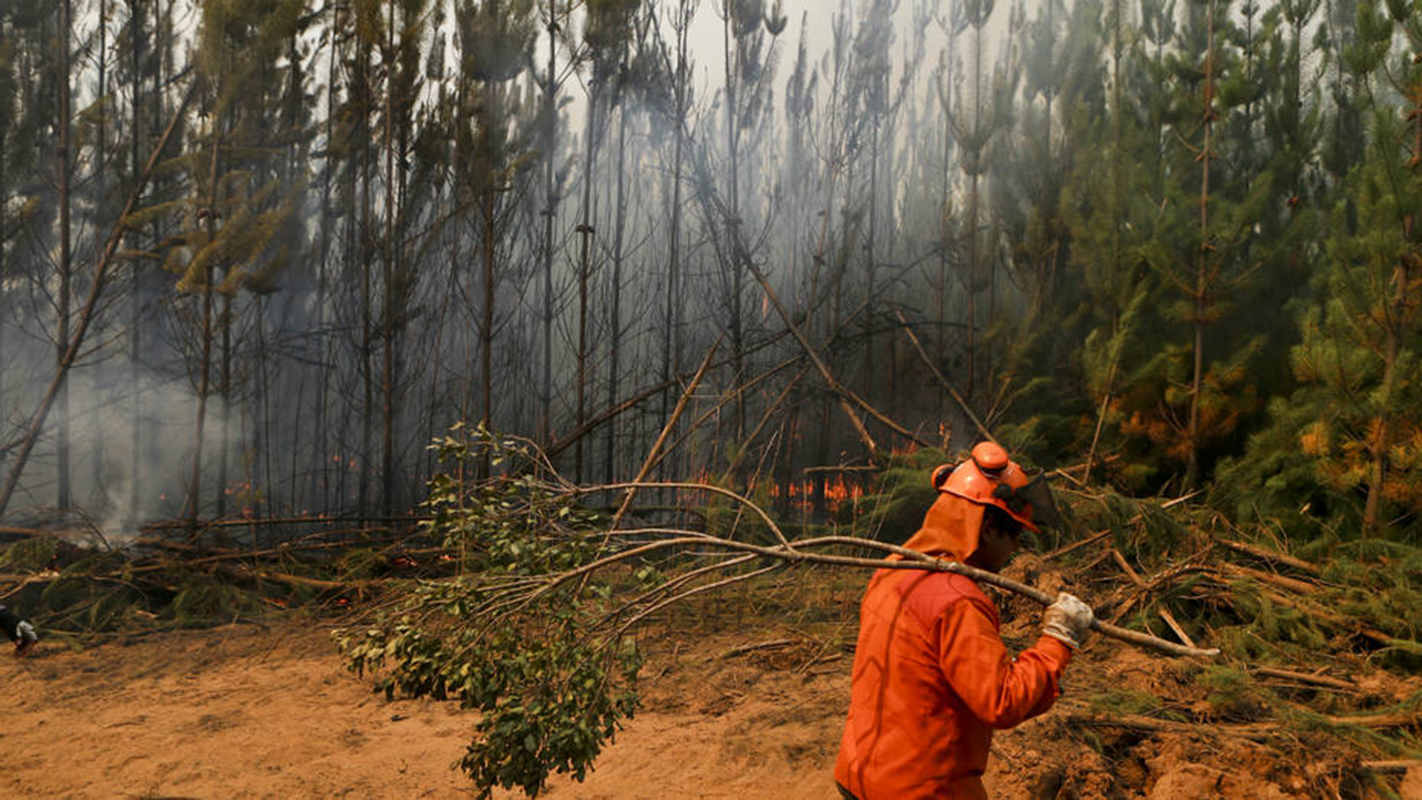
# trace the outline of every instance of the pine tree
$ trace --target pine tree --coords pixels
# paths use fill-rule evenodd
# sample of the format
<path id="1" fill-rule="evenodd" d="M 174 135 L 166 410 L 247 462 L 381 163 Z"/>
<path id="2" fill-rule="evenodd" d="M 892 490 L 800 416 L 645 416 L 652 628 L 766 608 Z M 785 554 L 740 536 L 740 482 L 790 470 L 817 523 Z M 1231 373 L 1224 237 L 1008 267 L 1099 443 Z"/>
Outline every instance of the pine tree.
<path id="1" fill-rule="evenodd" d="M 481 403 L 481 421 L 486 430 L 493 430 L 493 358 L 496 302 L 495 291 L 499 277 L 496 260 L 516 192 L 526 173 L 529 146 L 523 139 L 525 132 L 518 129 L 515 118 L 519 110 L 516 95 L 511 95 L 506 84 L 519 75 L 530 57 L 535 33 L 532 1 L 528 0 L 488 0 L 476 6 L 470 2 L 462 5 L 456 17 L 461 46 L 461 88 L 458 94 L 464 104 L 455 138 L 459 190 L 477 213 L 483 300 L 477 327 L 479 336 Z M 486 461 L 481 466 L 486 475 L 490 466 Z"/>
<path id="2" fill-rule="evenodd" d="M 57 201 L 59 208 L 59 239 L 58 286 L 56 292 L 56 365 L 61 364 L 69 348 L 71 283 L 73 270 L 71 216 L 73 197 L 71 189 L 72 165 L 72 101 L 71 48 L 72 0 L 61 0 L 58 10 L 59 15 L 57 41 L 58 54 L 56 84 L 59 88 L 59 105 L 56 123 L 57 143 L 55 166 L 57 173 Z M 61 386 L 57 403 L 56 438 L 56 505 L 62 510 L 69 508 L 73 502 L 70 469 L 71 446 L 70 435 L 71 417 L 69 385 L 67 379 Z"/>
<path id="3" fill-rule="evenodd" d="M 1308 531 L 1321 522 L 1365 536 L 1416 531 L 1422 502 L 1422 383 L 1417 376 L 1422 343 L 1422 314 L 1412 298 L 1422 287 L 1422 233 L 1415 225 L 1422 208 L 1422 67 L 1411 56 L 1422 42 L 1417 3 L 1400 2 L 1381 8 L 1359 5 L 1356 43 L 1341 74 L 1357 76 L 1358 100 L 1366 112 L 1368 138 L 1329 215 L 1326 267 L 1317 279 L 1319 300 L 1305 304 L 1299 317 L 1300 339 L 1290 358 L 1298 388 L 1270 404 L 1271 424 L 1251 439 L 1245 456 L 1227 466 L 1216 494 L 1245 512 L 1279 515 Z"/>
<path id="4" fill-rule="evenodd" d="M 935 176 L 937 185 L 936 222 L 933 240 L 937 256 L 937 271 L 932 282 L 936 300 L 932 317 L 935 323 L 934 347 L 936 364 L 947 365 L 948 298 L 954 247 L 954 139 L 951 128 L 955 92 L 958 79 L 958 66 L 954 49 L 958 36 L 966 25 L 956 13 L 956 4 L 950 2 L 949 11 L 938 19 L 938 26 L 946 40 L 932 83 L 940 114 L 939 135 L 941 159 Z M 935 418 L 942 420 L 946 392 L 938 391 L 935 402 Z M 940 421 L 940 431 L 945 428 Z"/>
<path id="5" fill-rule="evenodd" d="M 1323 239 L 1327 226 L 1323 217 L 1333 198 L 1321 160 L 1324 103 L 1319 88 L 1325 76 L 1326 62 L 1312 42 L 1321 0 L 1288 0 L 1272 7 L 1261 17 L 1262 37 L 1267 43 L 1256 57 L 1254 76 L 1244 79 L 1248 84 L 1269 89 L 1255 102 L 1256 125 L 1231 130 L 1231 138 L 1247 137 L 1252 163 L 1242 163 L 1247 172 L 1270 183 L 1256 219 L 1257 232 L 1248 246 L 1247 256 L 1255 277 L 1240 289 L 1239 305 L 1253 309 L 1247 320 L 1236 318 L 1232 330 L 1240 336 L 1261 335 L 1267 336 L 1258 366 L 1260 383 L 1276 393 L 1288 393 L 1293 387 L 1287 352 L 1297 341 L 1296 313 L 1275 298 L 1293 296 L 1297 302 L 1307 299 L 1312 267 L 1325 259 Z"/>
<path id="6" fill-rule="evenodd" d="M 877 281 L 881 257 L 878 234 L 882 224 L 880 219 L 885 191 L 883 177 L 892 158 L 893 140 L 890 130 L 892 115 L 889 78 L 891 74 L 890 51 L 896 39 L 891 19 L 895 4 L 887 0 L 872 0 L 863 6 L 854 44 L 856 67 L 851 86 L 858 112 L 864 115 L 868 138 L 867 145 L 860 154 L 869 161 L 862 202 L 867 211 L 863 218 L 863 320 L 862 391 L 866 399 L 874 402 L 875 329 L 879 324 L 877 308 L 882 288 Z"/>
<path id="7" fill-rule="evenodd" d="M 746 380 L 746 265 L 741 258 L 754 256 L 738 243 L 749 242 L 756 216 L 743 188 L 743 162 L 752 156 L 746 149 L 756 143 L 751 138 L 763 124 L 776 62 L 776 43 L 787 22 L 778 0 L 768 8 L 764 0 L 723 0 L 721 14 L 723 28 L 724 72 L 721 121 L 725 130 L 726 186 L 722 193 L 726 199 L 726 218 L 715 221 L 720 227 L 717 252 L 723 274 L 726 327 L 731 348 L 732 382 Z M 745 396 L 737 392 L 734 404 L 735 441 L 744 440 L 746 417 Z"/>
<path id="8" fill-rule="evenodd" d="M 595 197 L 593 193 L 597 175 L 597 159 L 606 129 L 612 91 L 620 66 L 622 49 L 631 33 L 631 19 L 641 0 L 592 0 L 588 3 L 583 41 L 585 62 L 589 65 L 587 112 L 584 134 L 585 153 L 582 168 L 582 206 L 577 231 L 580 236 L 578 267 L 578 315 L 576 401 L 576 424 L 580 428 L 586 423 L 588 414 L 587 402 L 591 379 L 591 354 L 589 293 L 594 270 L 592 244 L 595 234 Z M 580 436 L 575 445 L 575 478 L 582 481 L 584 473 L 584 439 Z"/>
<path id="9" fill-rule="evenodd" d="M 1337 186 L 1347 177 L 1352 167 L 1360 160 L 1363 150 L 1357 144 L 1366 140 L 1364 101 L 1360 85 L 1365 77 L 1359 73 L 1356 61 L 1347 55 L 1355 48 L 1360 0 L 1324 0 L 1324 15 L 1314 36 L 1325 56 L 1323 67 L 1326 73 L 1325 90 L 1331 102 L 1324 112 L 1322 152 L 1323 163 L 1332 183 Z"/>
<path id="10" fill-rule="evenodd" d="M 1132 66 L 1139 68 L 1141 52 L 1132 46 L 1135 35 L 1122 0 L 1113 0 L 1105 10 L 1104 29 L 1110 54 L 1109 99 L 1102 118 L 1073 114 L 1072 130 L 1079 142 L 1071 175 L 1067 183 L 1063 214 L 1071 233 L 1069 268 L 1082 277 L 1092 317 L 1083 321 L 1086 331 L 1079 356 L 1091 405 L 1083 482 L 1089 480 L 1103 437 L 1118 428 L 1120 417 L 1112 411 L 1120 377 L 1139 354 L 1139 318 L 1151 294 L 1149 282 L 1138 267 L 1142 222 L 1149 218 L 1150 191 L 1155 184 L 1153 170 L 1136 166 L 1153 164 L 1156 137 L 1140 107 L 1140 98 L 1125 87 Z M 1102 144 L 1093 148 L 1092 139 Z"/>
<path id="11" fill-rule="evenodd" d="M 982 316 L 980 296 L 991 281 L 991 267 L 984 268 L 988 253 L 984 240 L 984 199 L 980 184 L 988 169 L 988 156 L 993 137 L 1005 123 L 1009 109 L 997 101 L 1008 98 L 993 92 L 985 60 L 985 29 L 993 14 L 996 0 L 964 0 L 961 20 L 966 30 L 970 29 L 970 65 L 967 70 L 968 91 L 952 116 L 950 125 L 960 154 L 960 167 L 967 180 L 966 212 L 960 237 L 964 254 L 960 277 L 966 302 L 966 393 L 971 403 L 980 389 L 978 379 L 989 359 L 983 358 L 979 328 Z"/>
<path id="12" fill-rule="evenodd" d="M 326 19 L 324 103 L 321 140 L 315 154 L 321 162 L 319 174 L 320 202 L 317 220 L 317 241 L 315 259 L 314 335 L 306 337 L 316 364 L 322 365 L 316 370 L 313 430 L 313 453 L 317 463 L 311 466 L 305 499 L 294 486 L 292 502 L 324 509 L 329 508 L 330 470 L 328 422 L 332 380 L 335 372 L 331 364 L 337 354 L 330 329 L 330 289 L 334 272 L 331 261 L 340 243 L 337 210 L 342 207 L 349 213 L 350 195 L 340 190 L 346 185 L 340 174 L 346 154 L 338 141 L 338 131 L 348 130 L 343 124 L 338 128 L 337 100 L 342 90 L 339 58 L 344 49 L 342 42 L 349 38 L 343 26 L 348 17 L 341 6 L 333 4 Z"/>
<path id="13" fill-rule="evenodd" d="M 1260 341 L 1223 335 L 1220 320 L 1236 308 L 1231 302 L 1249 273 L 1244 256 L 1270 182 L 1229 171 L 1238 142 L 1219 139 L 1245 95 L 1221 91 L 1241 70 L 1239 53 L 1223 35 L 1226 4 L 1220 0 L 1196 0 L 1189 8 L 1178 38 L 1178 52 L 1164 60 L 1181 87 L 1167 113 L 1169 147 L 1162 162 L 1161 204 L 1142 256 L 1172 298 L 1166 307 L 1169 320 L 1184 324 L 1188 335 L 1182 340 L 1158 343 L 1154 357 L 1131 394 L 1120 401 L 1129 408 L 1122 430 L 1136 439 L 1144 462 L 1185 468 L 1178 476 L 1185 485 L 1196 486 L 1214 453 L 1208 449 L 1226 443 L 1245 415 L 1257 408 L 1257 391 L 1248 378 L 1247 367 Z M 1147 450 L 1164 454 L 1165 461 L 1146 455 Z"/>
<path id="14" fill-rule="evenodd" d="M 542 242 L 542 349 L 539 440 L 546 445 L 551 443 L 553 383 L 553 327 L 555 316 L 555 302 L 553 284 L 554 234 L 559 201 L 563 186 L 556 169 L 559 152 L 558 132 L 560 120 L 558 94 L 563 80 L 559 70 L 559 40 L 565 37 L 564 28 L 570 15 L 565 8 L 560 10 L 559 0 L 546 0 L 543 24 L 547 34 L 548 61 L 546 71 L 536 78 L 542 90 L 539 126 L 543 173 Z"/>
<path id="15" fill-rule="evenodd" d="M 403 488 L 395 485 L 402 471 L 396 452 L 405 448 L 396 437 L 407 408 L 403 388 L 407 378 L 403 355 L 410 324 L 417 311 L 416 292 L 421 261 L 409 248 L 429 184 L 421 180 L 411 181 L 412 168 L 423 169 L 433 167 L 412 157 L 423 132 L 416 104 L 424 88 L 424 54 L 430 31 L 439 21 L 427 0 L 388 0 L 376 15 L 379 25 L 374 34 L 381 65 L 381 95 L 379 99 L 379 171 L 382 177 L 381 206 L 378 339 L 381 351 L 380 372 L 380 509 L 389 516 L 403 503 Z"/>
<path id="16" fill-rule="evenodd" d="M 648 103 L 662 123 L 672 129 L 672 148 L 668 178 L 668 225 L 665 279 L 662 286 L 664 294 L 661 323 L 660 381 L 668 386 L 661 396 L 660 421 L 663 426 L 669 423 L 672 409 L 672 377 L 681 371 L 683 308 L 686 280 L 681 263 L 687 250 L 683 244 L 685 221 L 683 194 L 688 125 L 691 117 L 693 96 L 690 44 L 691 25 L 698 6 L 698 0 L 678 0 L 668 22 L 673 42 L 669 44 L 663 39 L 660 24 L 654 29 L 658 36 L 655 47 L 649 50 L 650 65 L 645 69 L 643 91 Z M 668 464 L 663 460 L 661 476 L 664 480 Z"/>
<path id="17" fill-rule="evenodd" d="M 1000 414 L 1011 407 L 1028 421 L 1022 431 L 1000 431 L 1011 440 L 1042 445 L 1045 451 L 1076 444 L 1063 441 L 1061 417 L 1078 415 L 1084 409 L 1063 400 L 1072 396 L 1046 379 L 1060 363 L 1079 363 L 1078 336 L 1068 333 L 1083 324 L 1083 307 L 1110 315 L 1111 304 L 1098 296 L 1089 306 L 1080 290 L 1100 288 L 1093 276 L 1119 269 L 1116 229 L 1123 221 L 1114 183 L 1114 162 L 1119 152 L 1106 91 L 1107 74 L 1101 69 L 1104 34 L 1100 5 L 1081 1 L 1070 10 L 1055 2 L 1041 8 L 1038 18 L 1022 25 L 1017 51 L 1022 61 L 1022 97 L 1012 118 L 1018 125 L 998 138 L 993 168 L 993 215 L 1008 254 L 1004 270 L 1013 291 L 1001 305 L 1009 314 L 993 333 L 998 358 L 992 368 L 993 412 Z"/>
<path id="18" fill-rule="evenodd" d="M 126 256 L 129 276 L 127 320 L 129 393 L 130 457 L 127 465 L 129 522 L 134 522 L 144 505 L 150 476 L 145 454 L 152 441 L 148 397 L 151 381 L 142 365 L 149 349 L 153 298 L 160 293 L 152 264 L 162 236 L 159 217 L 155 215 L 145 230 L 142 225 L 127 225 Z M 161 38 L 165 23 L 161 16 L 162 4 L 148 0 L 127 0 L 125 24 L 119 35 L 120 49 L 126 48 L 126 56 L 117 64 L 116 81 L 127 90 L 127 118 L 120 123 L 126 125 L 127 145 L 125 192 L 131 191 L 149 157 L 150 135 L 163 124 L 162 62 L 166 47 Z M 138 200 L 144 205 L 152 205 L 161 191 L 156 180 L 151 180 L 147 191 Z"/>
<path id="19" fill-rule="evenodd" d="M 634 50 L 646 50 L 646 28 L 651 18 L 642 14 L 640 6 L 632 9 L 627 22 L 629 29 L 621 41 L 618 56 L 620 60 L 609 102 L 609 111 L 615 107 L 618 112 L 616 160 L 612 166 L 615 177 L 612 233 L 609 257 L 612 265 L 607 278 L 607 325 L 609 337 L 606 407 L 611 408 L 616 405 L 623 375 L 622 369 L 624 320 L 623 313 L 623 294 L 626 232 L 628 211 L 627 188 L 627 137 L 630 112 L 629 103 L 638 87 L 632 68 Z M 616 480 L 615 472 L 619 420 L 612 420 L 605 425 L 604 479 L 610 482 Z"/>
<path id="20" fill-rule="evenodd" d="M 285 186 L 275 172 L 270 137 L 279 135 L 270 123 L 270 69 L 301 15 L 303 0 L 267 0 L 260 8 L 232 0 L 205 4 L 199 24 L 196 64 L 202 88 L 202 118 L 188 150 L 173 161 L 189 180 L 187 194 L 178 200 L 158 203 L 132 218 L 129 225 L 138 226 L 157 215 L 173 215 L 181 231 L 170 239 L 164 266 L 178 276 L 176 291 L 201 298 L 191 321 L 198 332 L 195 385 L 197 408 L 185 512 L 189 522 L 195 522 L 200 512 L 204 453 L 210 397 L 216 384 L 224 420 L 233 412 L 233 302 L 241 290 L 268 292 L 288 260 L 290 248 L 281 235 L 294 212 L 300 186 Z M 219 440 L 217 513 L 225 511 L 226 437 Z"/>
<path id="21" fill-rule="evenodd" d="M 25 134 L 27 126 L 22 116 L 25 110 L 21 103 L 21 84 L 24 78 L 24 63 L 23 41 L 20 36 L 27 22 L 25 5 L 17 3 L 0 8 L 0 286 L 8 286 L 12 261 L 12 251 L 21 231 L 21 204 L 23 199 L 17 188 L 22 171 L 27 166 L 18 155 L 28 149 Z M 6 352 L 5 344 L 8 313 L 0 313 L 0 355 Z M 9 383 L 4 377 L 9 369 L 0 361 L 0 402 L 4 402 Z M 9 303 L 9 289 L 0 289 L 0 312 L 7 310 Z"/>

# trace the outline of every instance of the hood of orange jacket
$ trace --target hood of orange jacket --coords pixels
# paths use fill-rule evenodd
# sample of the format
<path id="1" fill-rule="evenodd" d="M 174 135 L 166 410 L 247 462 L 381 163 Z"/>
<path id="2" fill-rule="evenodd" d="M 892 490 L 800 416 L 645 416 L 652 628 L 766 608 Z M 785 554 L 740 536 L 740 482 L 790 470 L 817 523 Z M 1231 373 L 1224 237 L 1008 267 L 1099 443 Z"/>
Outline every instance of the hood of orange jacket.
<path id="1" fill-rule="evenodd" d="M 902 545 L 907 549 L 959 562 L 964 563 L 977 551 L 985 507 L 953 494 L 940 491 L 937 499 L 927 512 L 922 526 Z M 901 556 L 889 556 L 897 560 Z"/>

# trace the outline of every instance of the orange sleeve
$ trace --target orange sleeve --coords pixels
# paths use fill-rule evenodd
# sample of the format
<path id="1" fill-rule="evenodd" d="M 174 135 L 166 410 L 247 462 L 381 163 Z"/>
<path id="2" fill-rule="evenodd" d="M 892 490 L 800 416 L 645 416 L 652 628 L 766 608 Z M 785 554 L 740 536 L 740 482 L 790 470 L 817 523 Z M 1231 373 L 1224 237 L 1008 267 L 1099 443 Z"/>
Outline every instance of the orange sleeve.
<path id="1" fill-rule="evenodd" d="M 950 686 L 973 714 L 985 724 L 998 729 L 1010 728 L 1049 709 L 1060 693 L 1059 681 L 1071 656 L 1071 650 L 1057 639 L 1044 635 L 1030 648 L 1021 652 L 1015 660 L 1009 656 L 993 617 L 977 600 L 965 599 L 951 604 L 939 619 L 939 663 Z"/>

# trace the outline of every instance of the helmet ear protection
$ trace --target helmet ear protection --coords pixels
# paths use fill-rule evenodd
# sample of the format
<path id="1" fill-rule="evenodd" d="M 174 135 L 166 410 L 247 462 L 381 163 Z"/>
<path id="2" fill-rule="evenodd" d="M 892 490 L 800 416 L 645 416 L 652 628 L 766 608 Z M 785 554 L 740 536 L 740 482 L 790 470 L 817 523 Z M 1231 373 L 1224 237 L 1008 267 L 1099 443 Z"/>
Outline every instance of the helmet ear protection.
<path id="1" fill-rule="evenodd" d="M 931 477 L 931 482 L 935 489 L 941 489 L 944 483 L 952 472 L 954 467 L 948 464 L 937 466 L 933 471 Z"/>
<path id="2" fill-rule="evenodd" d="M 1030 481 L 1017 463 L 1011 460 L 1006 450 L 996 442 L 984 441 L 974 446 L 969 459 L 957 465 L 940 465 L 931 474 L 932 483 L 938 491 L 954 495 L 980 505 L 997 507 L 1031 531 L 1040 531 L 1034 518 L 1052 526 L 1060 522 L 1044 475 L 1040 474 Z"/>

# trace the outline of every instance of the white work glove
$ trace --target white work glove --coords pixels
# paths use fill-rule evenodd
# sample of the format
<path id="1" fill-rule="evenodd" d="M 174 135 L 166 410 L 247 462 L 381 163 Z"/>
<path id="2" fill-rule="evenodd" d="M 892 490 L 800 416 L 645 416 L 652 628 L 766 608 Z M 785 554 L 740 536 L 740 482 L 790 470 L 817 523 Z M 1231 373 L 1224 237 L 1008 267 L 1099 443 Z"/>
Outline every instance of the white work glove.
<path id="1" fill-rule="evenodd" d="M 22 620 L 17 624 L 15 640 L 16 647 L 15 654 L 18 656 L 22 656 L 33 647 L 38 637 L 31 623 Z"/>
<path id="2" fill-rule="evenodd" d="M 1094 618 L 1092 609 L 1078 598 L 1068 593 L 1061 592 L 1055 601 L 1044 610 L 1042 633 L 1060 640 L 1074 650 L 1080 647 L 1085 641 Z"/>

